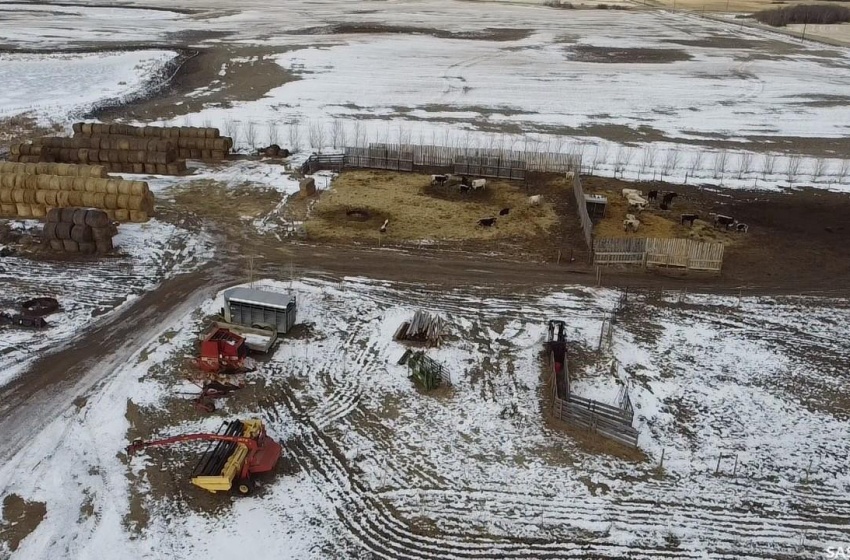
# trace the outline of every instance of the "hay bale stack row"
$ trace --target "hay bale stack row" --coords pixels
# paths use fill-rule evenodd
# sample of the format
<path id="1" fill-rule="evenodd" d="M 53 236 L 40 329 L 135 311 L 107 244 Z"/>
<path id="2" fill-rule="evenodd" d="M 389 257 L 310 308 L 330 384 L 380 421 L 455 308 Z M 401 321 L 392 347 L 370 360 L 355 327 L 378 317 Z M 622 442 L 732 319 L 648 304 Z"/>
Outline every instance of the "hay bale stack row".
<path id="1" fill-rule="evenodd" d="M 129 139 L 143 140 L 156 139 L 167 140 L 173 144 L 179 158 L 183 159 L 220 160 L 225 159 L 229 154 L 233 146 L 232 138 L 220 136 L 220 131 L 216 128 L 182 127 L 137 127 L 129 125 L 111 125 L 92 123 L 74 123 L 73 128 L 75 138 L 113 137 L 126 144 Z"/>
<path id="2" fill-rule="evenodd" d="M 113 238 L 117 231 L 106 212 L 96 209 L 76 207 L 53 208 L 46 215 L 46 222 L 42 232 L 43 239 L 53 250 L 84 254 L 105 253 L 112 251 L 114 247 Z"/>
<path id="3" fill-rule="evenodd" d="M 91 136 L 96 135 L 121 135 L 141 137 L 172 138 L 219 138 L 220 134 L 218 128 L 204 127 L 179 127 L 137 126 L 122 124 L 76 123 L 72 126 L 75 135 Z"/>
<path id="4" fill-rule="evenodd" d="M 82 165 L 59 163 L 24 163 L 0 162 L 0 174 L 43 175 L 50 175 L 66 177 L 97 178 L 108 178 L 108 173 L 106 167 L 99 165 Z"/>
<path id="5" fill-rule="evenodd" d="M 153 212 L 154 199 L 146 182 L 115 179 L 88 178 L 63 176 L 9 174 L 0 174 L 0 216 L 26 218 L 43 218 L 51 208 L 70 208 L 84 206 L 103 209 L 111 220 L 142 222 L 147 221 Z"/>
<path id="6" fill-rule="evenodd" d="M 176 149 L 164 151 L 94 149 L 86 148 L 64 148 L 31 144 L 11 145 L 9 159 L 12 162 L 28 164 L 45 162 L 52 163 L 96 164 L 109 172 L 142 174 L 179 175 L 186 172 L 186 160 L 180 160 Z"/>
<path id="7" fill-rule="evenodd" d="M 60 137 L 44 137 L 33 141 L 33 145 L 40 145 L 44 147 L 61 148 L 87 148 L 93 150 L 127 150 L 157 152 L 172 152 L 175 148 L 175 142 L 170 140 L 154 138 L 140 138 L 128 136 L 75 136 L 70 138 Z"/>

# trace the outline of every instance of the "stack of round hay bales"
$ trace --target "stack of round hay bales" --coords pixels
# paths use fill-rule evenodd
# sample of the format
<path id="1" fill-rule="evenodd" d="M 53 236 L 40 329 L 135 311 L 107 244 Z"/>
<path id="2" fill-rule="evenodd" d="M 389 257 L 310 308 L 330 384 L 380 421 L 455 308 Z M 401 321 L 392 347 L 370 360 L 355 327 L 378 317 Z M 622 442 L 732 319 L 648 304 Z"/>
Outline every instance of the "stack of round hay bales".
<path id="1" fill-rule="evenodd" d="M 143 222 L 148 220 L 154 209 L 154 198 L 146 182 L 107 178 L 41 175 L 9 174 L 0 173 L 0 215 L 11 217 L 30 218 L 44 217 L 50 208 L 91 207 L 103 209 L 111 220 Z"/>
<path id="2" fill-rule="evenodd" d="M 54 250 L 75 253 L 91 254 L 96 253 L 107 253 L 113 250 L 113 236 L 118 232 L 105 211 L 96 209 L 72 207 L 66 208 L 53 208 L 47 213 L 42 235 L 44 243 Z"/>
<path id="3" fill-rule="evenodd" d="M 132 137 L 146 139 L 166 139 L 176 144 L 177 156 L 182 159 L 221 160 L 226 158 L 233 146 L 232 138 L 220 136 L 218 128 L 183 127 L 157 127 L 153 126 L 139 127 L 128 125 L 109 125 L 93 123 L 75 123 L 73 126 L 75 137 L 103 137 L 108 135 L 124 138 Z"/>
<path id="4" fill-rule="evenodd" d="M 45 162 L 35 163 L 26 163 L 0 162 L 0 174 L 50 175 L 67 177 L 100 178 L 108 178 L 107 168 L 97 165 L 80 165 L 60 163 L 49 163 Z"/>
<path id="5" fill-rule="evenodd" d="M 67 138 L 47 137 L 28 144 L 18 144 L 10 147 L 9 161 L 20 163 L 51 162 L 81 164 L 94 164 L 104 167 L 107 171 L 123 173 L 138 173 L 178 175 L 186 172 L 186 161 L 179 159 L 178 150 L 172 141 L 154 138 L 102 137 L 104 136 Z"/>

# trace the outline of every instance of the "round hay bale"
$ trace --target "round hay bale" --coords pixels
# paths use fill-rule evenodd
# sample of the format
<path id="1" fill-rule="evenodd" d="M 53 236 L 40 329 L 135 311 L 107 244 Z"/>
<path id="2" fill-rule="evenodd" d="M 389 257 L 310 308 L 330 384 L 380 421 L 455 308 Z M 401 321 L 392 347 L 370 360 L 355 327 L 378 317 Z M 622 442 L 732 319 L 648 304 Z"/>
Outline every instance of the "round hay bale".
<path id="1" fill-rule="evenodd" d="M 10 154 L 16 155 L 20 155 L 22 152 L 22 146 L 19 144 L 14 144 L 10 146 Z"/>
<path id="2" fill-rule="evenodd" d="M 83 197 L 85 193 L 81 192 L 73 191 L 68 192 L 68 197 L 69 205 L 74 206 L 83 206 L 84 204 Z"/>
<path id="3" fill-rule="evenodd" d="M 11 194 L 12 202 L 19 204 L 24 204 L 24 190 L 20 189 L 12 189 Z"/>
<path id="4" fill-rule="evenodd" d="M 136 196 L 142 196 L 149 192 L 149 188 L 146 182 L 140 181 L 130 181 L 130 190 L 129 194 Z"/>
<path id="5" fill-rule="evenodd" d="M 97 151 L 98 160 L 102 163 L 108 163 L 109 161 L 109 152 L 110 151 L 101 149 Z"/>
<path id="6" fill-rule="evenodd" d="M 32 190 L 23 190 L 23 202 L 27 204 L 32 204 L 36 203 L 36 192 L 38 191 Z"/>
<path id="7" fill-rule="evenodd" d="M 49 163 L 41 162 L 36 164 L 36 174 L 50 174 L 53 164 Z"/>
<path id="8" fill-rule="evenodd" d="M 38 190 L 36 191 L 35 192 L 35 199 L 36 203 L 43 205 L 47 205 L 46 198 L 46 194 L 51 191 Z"/>
<path id="9" fill-rule="evenodd" d="M 115 141 L 116 149 L 122 150 L 126 151 L 132 149 L 133 143 L 127 139 L 122 138 Z"/>
<path id="10" fill-rule="evenodd" d="M 49 244 L 50 248 L 55 251 L 63 251 L 64 249 L 64 244 L 63 240 L 57 239 L 50 239 Z"/>
<path id="11" fill-rule="evenodd" d="M 58 208 L 51 208 L 47 213 L 46 219 L 48 223 L 57 223 L 61 222 L 62 214 L 62 209 Z"/>
<path id="12" fill-rule="evenodd" d="M 62 181 L 60 177 L 56 176 L 50 176 L 48 183 L 50 190 L 62 190 Z"/>
<path id="13" fill-rule="evenodd" d="M 0 206 L 0 213 L 5 216 L 9 216 L 12 217 L 16 216 L 17 212 L 16 205 L 11 203 L 2 203 Z"/>
<path id="14" fill-rule="evenodd" d="M 63 207 L 61 210 L 61 217 L 60 222 L 73 224 L 74 214 L 76 209 L 69 207 Z"/>
<path id="15" fill-rule="evenodd" d="M 81 134 L 82 132 L 83 123 L 77 122 L 72 124 L 72 129 L 75 134 Z"/>
<path id="16" fill-rule="evenodd" d="M 77 166 L 65 163 L 58 163 L 53 165 L 54 169 L 53 168 L 54 174 L 62 176 L 77 176 Z"/>
<path id="17" fill-rule="evenodd" d="M 32 218 L 45 218 L 47 211 L 46 205 L 34 204 L 31 206 L 32 212 Z"/>
<path id="18" fill-rule="evenodd" d="M 91 209 L 87 211 L 85 224 L 93 228 L 104 228 L 108 226 L 110 221 L 105 211 L 95 209 Z"/>
<path id="19" fill-rule="evenodd" d="M 128 196 L 130 195 L 118 194 L 117 197 L 117 208 L 125 208 L 130 209 L 129 203 L 131 198 L 137 198 Z"/>
<path id="20" fill-rule="evenodd" d="M 92 227 L 92 236 L 95 242 L 102 241 L 111 240 L 113 236 L 113 231 L 112 227 L 107 225 L 103 227 Z M 108 218 L 107 221 L 108 224 Z"/>
<path id="21" fill-rule="evenodd" d="M 93 202 L 88 206 L 101 209 L 105 208 L 105 201 L 106 193 L 92 193 L 92 198 Z"/>
<path id="22" fill-rule="evenodd" d="M 45 198 L 45 205 L 53 207 L 58 206 L 58 191 L 46 191 Z"/>
<path id="23" fill-rule="evenodd" d="M 119 186 L 121 181 L 116 179 L 108 179 L 105 183 L 105 192 L 109 194 L 113 194 L 115 195 L 119 194 Z"/>
<path id="24" fill-rule="evenodd" d="M 89 136 L 93 134 L 92 127 L 92 123 L 83 123 L 81 129 L 81 133 L 84 135 Z"/>
<path id="25" fill-rule="evenodd" d="M 144 173 L 144 163 L 133 163 L 132 165 L 134 174 L 139 174 Z"/>
<path id="26" fill-rule="evenodd" d="M 144 173 L 149 174 L 156 174 L 157 170 L 155 164 L 146 162 L 144 164 Z"/>
<path id="27" fill-rule="evenodd" d="M 114 248 L 112 239 L 107 240 L 99 241 L 95 243 L 97 252 L 102 254 L 111 252 Z"/>
<path id="28" fill-rule="evenodd" d="M 32 208 L 30 204 L 22 203 L 16 203 L 16 212 L 18 217 L 24 218 L 28 218 L 32 217 Z"/>
<path id="29" fill-rule="evenodd" d="M 128 197 L 126 206 L 120 206 L 127 209 L 139 211 L 145 209 L 145 200 L 146 200 L 144 196 L 131 196 L 133 197 Z"/>
<path id="30" fill-rule="evenodd" d="M 7 189 L 14 188 L 14 175 L 0 175 L 0 187 Z"/>
<path id="31" fill-rule="evenodd" d="M 130 195 L 132 190 L 132 181 L 120 180 L 118 186 L 118 195 Z"/>
<path id="32" fill-rule="evenodd" d="M 92 228 L 88 226 L 84 225 L 74 225 L 71 230 L 71 239 L 78 242 L 92 242 Z"/>
<path id="33" fill-rule="evenodd" d="M 63 249 L 67 252 L 74 253 L 79 252 L 79 246 L 77 242 L 69 239 L 65 239 L 67 240 L 63 240 Z"/>
<path id="34" fill-rule="evenodd" d="M 70 206 L 68 197 L 68 193 L 65 191 L 59 191 L 56 193 L 57 201 L 56 206 L 62 207 L 66 207 Z"/>
<path id="35" fill-rule="evenodd" d="M 86 221 L 86 217 L 88 210 L 84 208 L 75 208 L 73 214 L 72 222 L 76 225 L 80 225 L 81 226 L 85 225 Z"/>
<path id="36" fill-rule="evenodd" d="M 24 166 L 23 173 L 26 174 L 31 175 L 35 175 L 36 173 L 37 164 L 33 163 L 25 163 Z"/>
<path id="37" fill-rule="evenodd" d="M 143 211 L 131 210 L 129 214 L 130 221 L 134 222 L 139 223 L 145 222 L 149 220 L 149 217 L 147 213 Z"/>
<path id="38" fill-rule="evenodd" d="M 57 224 L 56 222 L 48 221 L 44 226 L 42 232 L 42 238 L 47 240 L 58 239 L 56 235 L 56 228 Z M 54 208 L 50 211 L 55 210 Z"/>
<path id="39" fill-rule="evenodd" d="M 115 209 L 114 212 L 113 220 L 125 222 L 130 220 L 130 211 L 126 209 Z"/>
<path id="40" fill-rule="evenodd" d="M 117 201 L 118 195 L 116 194 L 105 194 L 104 199 L 104 208 L 111 209 L 118 209 Z"/>
<path id="41" fill-rule="evenodd" d="M 4 203 L 6 204 L 14 202 L 11 188 L 3 187 L 5 188 L 0 188 L 0 203 Z"/>
<path id="42" fill-rule="evenodd" d="M 77 150 L 77 156 L 78 160 L 82 163 L 88 163 L 90 160 L 90 148 L 81 148 Z"/>
<path id="43" fill-rule="evenodd" d="M 96 244 L 93 242 L 79 242 L 79 251 L 81 254 L 90 255 L 95 253 L 97 249 L 96 248 Z"/>

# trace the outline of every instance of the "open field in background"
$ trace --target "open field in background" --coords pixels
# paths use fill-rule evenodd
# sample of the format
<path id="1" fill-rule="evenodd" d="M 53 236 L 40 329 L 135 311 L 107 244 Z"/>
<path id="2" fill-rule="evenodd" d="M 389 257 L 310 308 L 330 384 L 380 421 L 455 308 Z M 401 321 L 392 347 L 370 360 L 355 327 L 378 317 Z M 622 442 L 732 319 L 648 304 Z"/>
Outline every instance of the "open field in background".
<path id="1" fill-rule="evenodd" d="M 46 503 L 49 514 L 20 546 L 22 558 L 51 556 L 61 546 L 68 555 L 119 543 L 130 554 L 166 549 L 182 557 L 220 557 L 236 543 L 243 554 L 264 557 L 297 553 L 297 557 L 434 558 L 622 557 L 631 554 L 676 558 L 777 556 L 807 557 L 840 542 L 850 522 L 845 432 L 846 347 L 832 342 L 846 337 L 847 309 L 845 301 L 791 298 L 763 300 L 679 294 L 631 294 L 616 324 L 612 345 L 596 355 L 601 319 L 617 305 L 617 292 L 575 288 L 518 292 L 466 289 L 432 292 L 427 287 L 348 278 L 338 283 L 307 277 L 289 283 L 259 282 L 263 286 L 296 294 L 303 328 L 281 345 L 252 378 L 256 386 L 219 403 L 222 411 L 208 418 L 197 417 L 176 392 L 184 389 L 173 363 L 181 361 L 204 317 L 222 305 L 213 299 L 173 323 L 160 325 L 162 335 L 122 366 L 98 394 L 60 420 L 0 470 L 7 491 Z M 128 435 L 162 435 L 215 427 L 223 417 L 257 414 L 286 446 L 286 461 L 255 497 L 231 501 L 190 488 L 184 479 L 194 460 L 194 448 L 153 450 L 128 462 L 120 451 Z M 568 320 L 577 394 L 611 402 L 624 382 L 630 388 L 646 460 L 633 461 L 585 449 L 546 418 L 541 402 L 546 387 L 541 351 L 548 318 Z M 405 348 L 391 339 L 393 331 L 419 307 L 440 313 L 450 321 L 450 337 L 431 354 L 449 369 L 455 387 L 439 398 L 420 393 L 395 362 Z M 59 462 L 84 484 L 68 487 L 46 474 Z M 101 443 L 97 454 L 83 451 L 90 437 Z M 59 536 L 76 524 L 76 539 L 65 543 Z M 32 477 L 10 479 L 9 472 L 24 468 Z M 617 375 L 611 376 L 610 359 L 620 362 Z M 656 470 L 663 450 L 664 469 Z"/>

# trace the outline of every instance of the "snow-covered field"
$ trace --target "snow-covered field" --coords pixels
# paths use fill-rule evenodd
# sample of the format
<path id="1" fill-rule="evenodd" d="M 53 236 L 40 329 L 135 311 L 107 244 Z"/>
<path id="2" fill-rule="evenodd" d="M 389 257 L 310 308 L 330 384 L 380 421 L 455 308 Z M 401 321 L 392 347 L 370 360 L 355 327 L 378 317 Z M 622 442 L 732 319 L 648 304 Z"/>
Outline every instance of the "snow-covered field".
<path id="1" fill-rule="evenodd" d="M 114 240 L 119 254 L 115 257 L 74 261 L 45 261 L 13 256 L 0 259 L 0 280 L 3 286 L 0 307 L 8 307 L 8 312 L 17 312 L 16 303 L 34 297 L 54 297 L 60 302 L 60 311 L 47 317 L 49 328 L 41 330 L 4 328 L 0 347 L 0 386 L 24 371 L 29 362 L 47 350 L 54 350 L 95 322 L 104 318 L 143 293 L 152 290 L 164 280 L 178 274 L 188 272 L 208 261 L 212 254 L 212 245 L 207 237 L 170 224 L 154 219 L 144 224 L 122 224 Z"/>
<path id="2" fill-rule="evenodd" d="M 0 35 L 22 46 L 102 43 L 138 40 L 127 22 L 142 19 L 150 42 L 192 33 L 207 45 L 221 43 L 270 49 L 268 56 L 299 78 L 273 89 L 256 102 L 211 103 L 208 108 L 175 119 L 172 124 L 211 124 L 235 136 L 239 146 L 267 143 L 263 132 L 269 123 L 279 123 L 281 143 L 305 149 L 371 141 L 407 141 L 459 146 L 495 146 L 581 153 L 590 172 L 634 178 L 661 177 L 743 188 L 769 188 L 806 184 L 837 190 L 850 189 L 850 168 L 837 153 L 797 160 L 783 156 L 765 158 L 751 151 L 751 142 L 783 148 L 787 137 L 842 138 L 850 124 L 846 92 L 850 88 L 847 49 L 799 42 L 776 33 L 682 13 L 656 10 L 560 10 L 538 5 L 488 3 L 435 0 L 424 3 L 405 0 L 397 2 L 320 3 L 295 1 L 279 7 L 258 3 L 145 3 L 144 9 L 56 7 L 56 15 L 39 5 L 3 4 L 2 8 L 14 17 L 0 23 Z M 705 148 L 714 140 L 731 140 L 735 149 Z M 222 80 L 245 80 L 224 64 Z M 207 84 L 189 95 L 205 99 L 211 88 Z M 25 97 L 40 105 L 38 92 L 26 91 Z M 252 142 L 246 133 L 250 122 L 258 132 Z M 335 120 L 346 138 L 330 133 Z M 196 10 L 191 15 L 156 8 Z"/>
<path id="3" fill-rule="evenodd" d="M 287 283 L 264 281 L 258 285 L 298 295 L 299 321 L 310 325 L 306 335 L 285 339 L 259 373 L 268 392 L 246 410 L 221 400 L 223 414 L 162 427 L 161 434 L 216 428 L 222 417 L 261 414 L 272 434 L 284 442 L 288 468 L 252 498 L 212 497 L 223 504 L 216 515 L 190 508 L 181 496 L 153 487 L 144 466 L 156 469 L 173 449 L 127 461 L 121 451 L 128 438 L 127 399 L 158 413 L 167 393 L 182 390 L 181 379 L 148 372 L 183 353 L 199 326 L 196 312 L 161 328 L 169 332 L 116 371 L 82 408 L 70 410 L 0 469 L 0 488 L 47 505 L 47 516 L 16 552 L 15 558 L 71 557 L 96 559 L 117 549 L 132 557 L 226 558 L 235 552 L 253 558 L 565 558 L 569 557 L 712 558 L 818 557 L 827 547 L 846 544 L 850 520 L 846 399 L 847 328 L 850 310 L 846 301 L 811 298 L 754 299 L 670 294 L 630 294 L 625 311 L 619 314 L 611 345 L 594 361 L 602 318 L 616 308 L 619 295 L 611 290 L 562 288 L 522 295 L 477 287 L 433 294 L 428 288 L 350 278 L 338 283 L 307 277 Z M 573 367 L 578 392 L 605 400 L 616 394 L 618 380 L 606 373 L 614 357 L 622 364 L 618 378 L 629 384 L 646 461 L 634 462 L 589 452 L 543 417 L 542 343 L 548 318 L 566 319 L 571 340 L 586 358 Z M 391 339 L 396 327 L 419 307 L 442 314 L 452 326 L 447 343 L 428 353 L 448 367 L 455 387 L 439 396 L 420 394 L 396 361 L 405 348 Z M 168 469 L 187 493 L 198 492 L 184 478 L 192 466 L 168 460 Z M 222 302 L 210 299 L 201 310 L 213 313 Z"/>
<path id="4" fill-rule="evenodd" d="M 120 52 L 58 54 L 29 54 L 7 53 L 0 54 L 0 80 L 5 86 L 0 93 L 0 118 L 24 114 L 36 117 L 42 121 L 63 123 L 67 119 L 76 118 L 98 104 L 110 100 L 123 99 L 139 93 L 149 84 L 149 80 L 161 72 L 164 66 L 176 56 L 176 52 L 161 50 L 141 50 Z"/>

